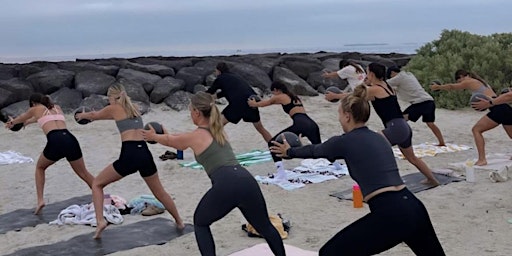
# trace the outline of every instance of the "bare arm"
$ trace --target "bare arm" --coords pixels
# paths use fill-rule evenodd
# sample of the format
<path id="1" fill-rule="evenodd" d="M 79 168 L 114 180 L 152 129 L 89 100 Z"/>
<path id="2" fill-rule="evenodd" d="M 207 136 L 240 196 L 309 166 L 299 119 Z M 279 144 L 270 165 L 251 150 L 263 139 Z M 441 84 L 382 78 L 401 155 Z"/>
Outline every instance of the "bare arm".
<path id="1" fill-rule="evenodd" d="M 248 105 L 252 107 L 264 107 L 269 106 L 275 104 L 280 104 L 278 97 L 279 96 L 272 96 L 272 97 L 266 100 L 262 100 L 258 102 L 254 99 L 248 99 Z"/>
<path id="2" fill-rule="evenodd" d="M 470 84 L 472 84 L 468 81 L 463 81 L 459 83 L 445 84 L 443 85 L 433 84 L 429 88 L 435 91 L 438 90 L 457 90 L 470 89 Z"/>
<path id="3" fill-rule="evenodd" d="M 76 114 L 77 115 L 75 117 L 79 120 L 83 119 L 94 120 L 107 120 L 114 119 L 113 113 L 114 107 L 113 105 L 109 105 L 98 111 L 85 112 Z"/>
<path id="4" fill-rule="evenodd" d="M 338 76 L 337 71 L 332 71 L 330 72 L 324 72 L 322 75 L 323 78 L 331 78 L 329 79 L 337 78 Z"/>

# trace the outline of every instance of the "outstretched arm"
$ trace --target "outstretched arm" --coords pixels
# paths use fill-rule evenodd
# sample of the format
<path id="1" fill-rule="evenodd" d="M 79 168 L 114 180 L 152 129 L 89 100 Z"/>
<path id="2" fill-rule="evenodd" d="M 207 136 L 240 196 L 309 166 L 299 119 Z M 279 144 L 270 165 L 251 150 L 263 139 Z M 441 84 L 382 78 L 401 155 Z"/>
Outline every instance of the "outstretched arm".
<path id="1" fill-rule="evenodd" d="M 34 108 L 30 108 L 24 113 L 15 118 L 9 117 L 10 119 L 5 125 L 5 127 L 9 129 L 13 127 L 15 125 L 19 123 L 24 123 L 28 120 L 35 118 L 34 112 L 35 110 Z"/>
<path id="2" fill-rule="evenodd" d="M 271 141 L 274 145 L 270 147 L 270 151 L 277 154 L 277 156 L 285 158 L 325 158 L 332 162 L 337 159 L 344 159 L 343 149 L 342 151 L 343 137 L 341 136 L 336 136 L 332 137 L 328 140 L 320 144 L 314 144 L 298 147 L 290 147 L 283 135 L 283 144 L 276 141 Z"/>

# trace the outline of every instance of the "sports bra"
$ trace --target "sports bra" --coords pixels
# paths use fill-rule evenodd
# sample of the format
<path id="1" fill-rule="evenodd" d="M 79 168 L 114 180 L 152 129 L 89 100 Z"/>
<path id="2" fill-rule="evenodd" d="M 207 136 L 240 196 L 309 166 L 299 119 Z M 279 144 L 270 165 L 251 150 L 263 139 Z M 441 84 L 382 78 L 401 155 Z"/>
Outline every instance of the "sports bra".
<path id="1" fill-rule="evenodd" d="M 300 99 L 296 98 L 298 99 L 293 100 L 293 98 L 290 103 L 286 104 L 282 104 L 282 107 L 285 113 L 289 114 L 291 110 L 295 107 L 303 107 L 303 105 Z"/>
<path id="2" fill-rule="evenodd" d="M 143 129 L 143 122 L 141 117 L 139 116 L 135 116 L 137 117 L 129 118 L 128 118 L 121 120 L 116 121 L 116 124 L 118 129 L 120 133 L 123 133 L 125 131 L 135 129 Z"/>
<path id="3" fill-rule="evenodd" d="M 50 109 L 46 108 L 46 109 L 44 112 L 42 117 L 40 117 L 37 121 L 40 127 L 42 128 L 44 125 L 45 124 L 50 121 L 65 121 L 65 118 L 63 114 L 61 113 L 51 113 Z"/>
<path id="4" fill-rule="evenodd" d="M 398 118 L 404 118 L 401 110 L 396 96 L 392 92 L 388 90 L 390 86 L 386 82 L 388 89 L 380 85 L 377 85 L 385 90 L 390 96 L 383 98 L 376 98 L 372 102 L 373 108 L 374 106 L 375 111 L 382 121 L 384 126 L 393 119 Z"/>

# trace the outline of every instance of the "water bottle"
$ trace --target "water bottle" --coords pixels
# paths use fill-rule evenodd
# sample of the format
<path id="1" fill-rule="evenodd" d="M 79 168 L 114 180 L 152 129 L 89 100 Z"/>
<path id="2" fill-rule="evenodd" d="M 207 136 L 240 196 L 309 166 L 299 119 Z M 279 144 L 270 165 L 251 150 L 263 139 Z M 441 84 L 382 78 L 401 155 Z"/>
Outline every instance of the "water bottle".
<path id="1" fill-rule="evenodd" d="M 465 164 L 466 180 L 468 182 L 473 182 L 477 181 L 475 179 L 474 167 L 474 163 L 472 161 L 468 160 Z"/>
<path id="2" fill-rule="evenodd" d="M 183 157 L 183 151 L 181 150 L 177 150 L 177 159 L 179 160 L 183 160 L 184 155 Z"/>
<path id="3" fill-rule="evenodd" d="M 362 208 L 363 206 L 363 198 L 362 193 L 360 189 L 359 185 L 356 184 L 354 185 L 353 186 L 352 192 L 353 196 L 353 207 L 356 208 Z"/>

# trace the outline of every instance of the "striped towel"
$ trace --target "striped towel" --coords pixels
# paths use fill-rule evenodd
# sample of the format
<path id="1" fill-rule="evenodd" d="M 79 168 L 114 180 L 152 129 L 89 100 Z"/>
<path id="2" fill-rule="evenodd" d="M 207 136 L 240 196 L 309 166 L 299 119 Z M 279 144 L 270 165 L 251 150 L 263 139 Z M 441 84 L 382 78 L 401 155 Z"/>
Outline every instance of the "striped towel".
<path id="1" fill-rule="evenodd" d="M 433 143 L 423 143 L 418 145 L 413 145 L 414 152 L 417 157 L 434 156 L 440 153 L 448 153 L 462 151 L 471 149 L 470 146 L 463 145 L 459 145 L 448 143 L 446 143 L 446 146 L 437 146 Z M 396 145 L 393 150 L 395 157 L 401 159 L 405 159 L 399 148 Z"/>
<path id="2" fill-rule="evenodd" d="M 254 164 L 273 160 L 269 151 L 255 150 L 253 150 L 249 152 L 236 155 L 236 158 L 240 164 L 240 165 L 244 166 L 248 166 Z M 194 169 L 203 169 L 203 166 L 196 161 L 191 161 L 193 162 L 183 163 L 178 164 L 183 167 L 188 167 Z"/>

